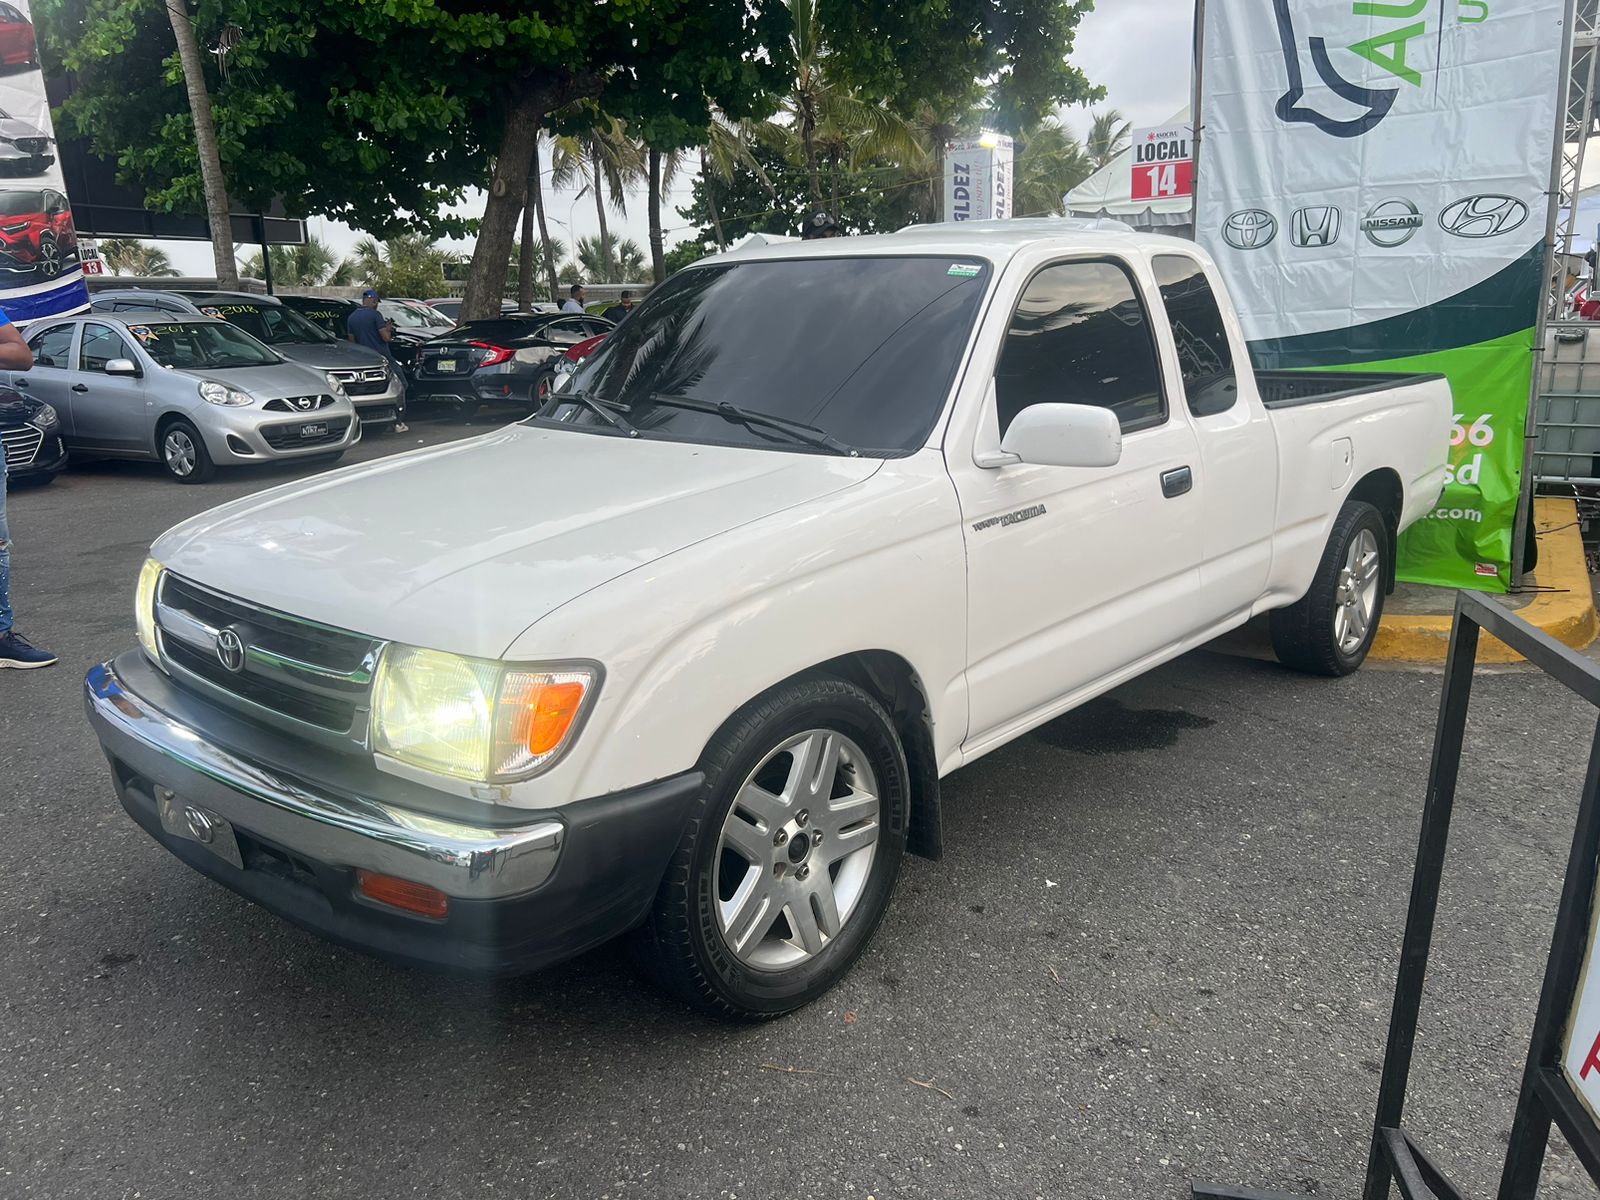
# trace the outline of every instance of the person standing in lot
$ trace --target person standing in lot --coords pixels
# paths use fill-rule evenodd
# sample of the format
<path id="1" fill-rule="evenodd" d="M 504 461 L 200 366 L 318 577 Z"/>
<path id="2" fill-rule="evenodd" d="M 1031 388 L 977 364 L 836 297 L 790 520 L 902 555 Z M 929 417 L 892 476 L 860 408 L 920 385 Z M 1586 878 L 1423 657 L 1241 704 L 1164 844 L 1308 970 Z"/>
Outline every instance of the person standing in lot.
<path id="1" fill-rule="evenodd" d="M 561 312 L 582 314 L 585 310 L 585 290 L 582 284 L 573 284 L 570 289 L 568 300 L 562 304 Z"/>
<path id="2" fill-rule="evenodd" d="M 631 290 L 623 290 L 620 295 L 619 302 L 605 309 L 601 316 L 614 322 L 620 323 L 631 311 L 634 305 L 633 294 Z"/>
<path id="3" fill-rule="evenodd" d="M 10 541 L 6 504 L 6 487 L 8 480 L 3 452 L 0 452 L 0 668 L 30 669 L 50 666 L 57 662 L 56 655 L 33 646 L 15 631 L 9 593 Z M 16 371 L 28 370 L 33 364 L 33 356 L 21 335 L 5 314 L 0 310 L 0 368 Z"/>
<path id="4" fill-rule="evenodd" d="M 394 326 L 393 321 L 384 319 L 378 311 L 379 294 L 376 290 L 369 288 L 363 291 L 361 307 L 349 315 L 347 322 L 349 340 L 382 354 L 389 360 L 399 382 L 401 391 L 396 406 L 396 419 L 391 431 L 398 433 L 408 432 L 409 428 L 404 419 L 406 407 L 405 397 L 406 383 L 404 374 L 389 345 Z"/>

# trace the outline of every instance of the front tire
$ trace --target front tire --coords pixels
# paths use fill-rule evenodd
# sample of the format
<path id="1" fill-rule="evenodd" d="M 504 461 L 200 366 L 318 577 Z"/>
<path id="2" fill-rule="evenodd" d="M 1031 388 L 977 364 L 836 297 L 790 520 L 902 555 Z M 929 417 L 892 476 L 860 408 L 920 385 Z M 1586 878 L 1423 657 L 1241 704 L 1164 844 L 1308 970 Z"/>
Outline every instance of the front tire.
<path id="1" fill-rule="evenodd" d="M 785 685 L 743 709 L 712 740 L 701 759 L 707 780 L 659 890 L 653 910 L 639 936 L 646 963 L 665 988 L 693 1007 L 728 1018 L 755 1020 L 777 1017 L 813 1001 L 840 980 L 863 952 L 889 904 L 904 851 L 909 810 L 909 774 L 903 749 L 888 713 L 861 688 L 837 679 L 814 679 Z"/>
<path id="2" fill-rule="evenodd" d="M 198 484 L 208 481 L 215 472 L 215 466 L 198 431 L 188 421 L 178 420 L 171 423 L 162 430 L 160 437 L 160 456 L 162 464 L 172 478 L 183 484 Z"/>
<path id="3" fill-rule="evenodd" d="M 45 281 L 55 280 L 63 271 L 63 257 L 59 244 L 53 236 L 43 235 L 40 241 L 39 257 L 35 268 L 38 276 Z"/>
<path id="4" fill-rule="evenodd" d="M 1368 654 L 1381 619 L 1390 568 L 1391 540 L 1387 524 L 1378 509 L 1365 501 L 1350 501 L 1344 505 L 1337 517 L 1309 591 L 1299 602 L 1270 614 L 1272 645 L 1281 663 L 1299 671 L 1333 677 L 1348 675 L 1360 667 Z"/>

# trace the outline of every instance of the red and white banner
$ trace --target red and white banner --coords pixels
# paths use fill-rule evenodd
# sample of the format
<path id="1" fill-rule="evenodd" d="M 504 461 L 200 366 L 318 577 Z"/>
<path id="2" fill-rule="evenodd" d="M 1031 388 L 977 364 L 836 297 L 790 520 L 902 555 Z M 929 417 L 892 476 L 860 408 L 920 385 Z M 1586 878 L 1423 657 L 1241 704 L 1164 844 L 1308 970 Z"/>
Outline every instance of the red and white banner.
<path id="1" fill-rule="evenodd" d="M 1131 169 L 1131 200 L 1146 201 L 1191 197 L 1193 193 L 1193 153 L 1192 127 L 1188 125 L 1176 125 L 1159 128 L 1145 128 L 1132 130 L 1130 138 L 1133 155 Z"/>

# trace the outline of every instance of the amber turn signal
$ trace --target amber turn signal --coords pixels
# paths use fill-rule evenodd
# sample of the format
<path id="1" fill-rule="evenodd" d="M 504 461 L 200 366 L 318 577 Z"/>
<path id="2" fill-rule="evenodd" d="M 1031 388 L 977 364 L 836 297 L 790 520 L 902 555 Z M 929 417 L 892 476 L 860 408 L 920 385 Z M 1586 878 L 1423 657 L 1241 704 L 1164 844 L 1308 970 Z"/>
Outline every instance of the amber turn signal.
<path id="1" fill-rule="evenodd" d="M 447 915 L 449 899 L 446 894 L 430 886 L 363 869 L 357 869 L 357 891 L 367 898 L 379 903 L 430 918 L 441 919 Z"/>

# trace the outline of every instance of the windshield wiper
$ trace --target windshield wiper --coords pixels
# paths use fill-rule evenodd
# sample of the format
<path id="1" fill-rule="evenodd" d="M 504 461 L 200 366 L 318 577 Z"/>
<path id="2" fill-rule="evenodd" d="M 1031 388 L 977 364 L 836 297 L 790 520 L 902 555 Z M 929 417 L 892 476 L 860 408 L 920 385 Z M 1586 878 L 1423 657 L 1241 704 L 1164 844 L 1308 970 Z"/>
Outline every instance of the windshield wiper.
<path id="1" fill-rule="evenodd" d="M 640 437 L 639 430 L 618 413 L 586 391 L 577 390 L 555 393 L 552 397 L 552 403 L 559 403 L 565 400 L 574 400 L 588 408 L 612 426 L 630 438 Z"/>
<path id="2" fill-rule="evenodd" d="M 859 451 L 841 441 L 821 428 L 793 419 L 762 412 L 727 402 L 702 401 L 683 396 L 652 392 L 650 398 L 652 402 L 718 415 L 731 422 L 744 424 L 748 427 L 762 426 L 786 433 L 797 440 L 847 457 L 859 457 Z"/>

